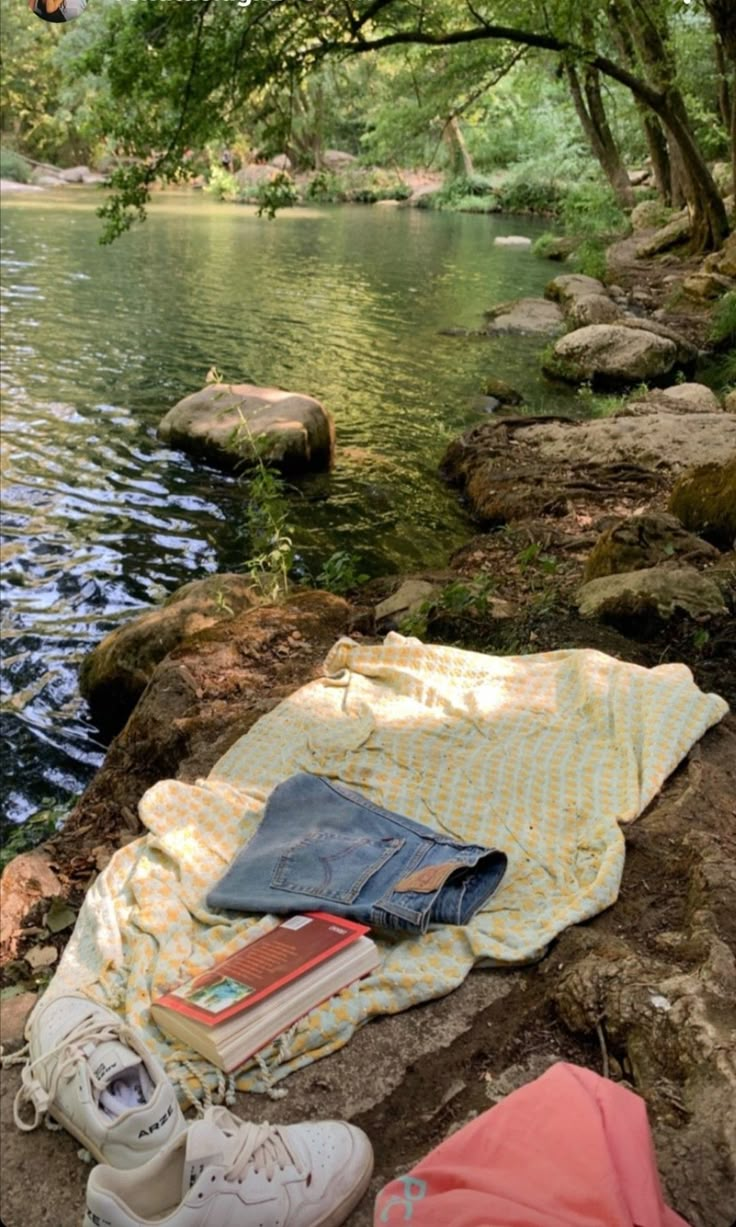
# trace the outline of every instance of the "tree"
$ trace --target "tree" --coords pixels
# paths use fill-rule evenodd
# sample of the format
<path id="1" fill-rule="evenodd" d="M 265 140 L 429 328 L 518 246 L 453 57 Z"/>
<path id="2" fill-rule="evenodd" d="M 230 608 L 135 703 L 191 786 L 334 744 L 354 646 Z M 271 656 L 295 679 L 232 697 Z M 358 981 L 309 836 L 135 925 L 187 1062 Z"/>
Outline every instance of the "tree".
<path id="1" fill-rule="evenodd" d="M 475 44 L 510 55 L 519 47 L 556 55 L 590 82 L 594 97 L 595 73 L 624 87 L 662 122 L 680 159 L 693 226 L 693 246 L 701 251 L 721 244 L 728 232 L 727 215 L 693 131 L 672 63 L 667 23 L 681 0 L 616 0 L 636 54 L 635 68 L 612 48 L 606 0 L 591 0 L 582 30 L 577 1 L 569 0 L 465 0 L 324 0 L 319 6 L 299 0 L 277 0 L 241 9 L 207 0 L 174 6 L 162 0 L 130 0 L 115 18 L 115 43 L 99 45 L 97 54 L 106 66 L 114 97 L 125 105 L 114 134 L 131 155 L 141 156 L 146 146 L 161 151 L 149 164 L 118 175 L 118 192 L 107 212 L 114 231 L 129 223 L 131 212 L 142 212 L 151 180 L 156 176 L 175 177 L 181 172 L 183 148 L 212 136 L 212 126 L 226 128 L 245 112 L 253 95 L 272 84 L 308 75 L 325 62 L 371 55 L 393 47 L 461 48 Z M 729 0 L 710 0 L 726 54 L 731 56 Z"/>

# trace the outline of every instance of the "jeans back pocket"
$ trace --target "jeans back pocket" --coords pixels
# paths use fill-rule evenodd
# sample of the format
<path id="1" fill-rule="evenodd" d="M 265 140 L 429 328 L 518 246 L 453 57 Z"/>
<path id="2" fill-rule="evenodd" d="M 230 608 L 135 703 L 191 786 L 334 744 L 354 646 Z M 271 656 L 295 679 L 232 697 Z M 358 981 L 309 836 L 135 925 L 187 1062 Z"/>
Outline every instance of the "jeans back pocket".
<path id="1" fill-rule="evenodd" d="M 403 847 L 406 841 L 402 838 L 315 831 L 307 834 L 288 848 L 279 858 L 272 874 L 271 883 L 273 887 L 318 898 L 349 904 L 354 902 L 367 882 Z"/>

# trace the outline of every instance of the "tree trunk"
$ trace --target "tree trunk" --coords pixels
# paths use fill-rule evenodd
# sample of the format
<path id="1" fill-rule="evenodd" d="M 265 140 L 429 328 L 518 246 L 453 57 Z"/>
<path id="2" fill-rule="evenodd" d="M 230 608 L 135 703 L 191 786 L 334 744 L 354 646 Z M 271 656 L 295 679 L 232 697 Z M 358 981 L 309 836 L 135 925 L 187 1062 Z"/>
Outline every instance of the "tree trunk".
<path id="1" fill-rule="evenodd" d="M 634 95 L 634 100 L 642 124 L 657 189 L 664 203 L 669 206 L 673 203 L 672 171 L 666 136 L 657 117 L 643 101 Z M 620 12 L 615 3 L 609 6 L 609 26 L 623 63 L 631 72 L 637 69 L 637 58 L 633 41 Z"/>
<path id="2" fill-rule="evenodd" d="M 598 73 L 593 69 L 587 68 L 585 75 L 585 97 L 575 66 L 567 65 L 567 76 L 574 105 L 583 129 L 594 153 L 620 204 L 625 208 L 632 208 L 635 203 L 634 193 L 608 123 L 603 104 Z"/>
<path id="3" fill-rule="evenodd" d="M 662 13 L 657 14 L 657 3 L 648 3 L 646 11 L 631 0 L 621 0 L 619 13 L 631 37 L 640 61 L 661 92 L 661 97 L 654 108 L 670 134 L 681 160 L 682 186 L 692 221 L 692 246 L 694 251 L 705 251 L 720 247 L 729 233 L 729 225 L 724 205 L 693 134 L 683 97 L 676 83 L 676 72 L 666 40 L 666 29 Z M 732 0 L 724 0 L 730 7 Z"/>
<path id="4" fill-rule="evenodd" d="M 474 165 L 463 136 L 457 116 L 453 115 L 445 125 L 443 133 L 449 152 L 452 177 L 462 177 L 469 179 L 475 174 Z"/>

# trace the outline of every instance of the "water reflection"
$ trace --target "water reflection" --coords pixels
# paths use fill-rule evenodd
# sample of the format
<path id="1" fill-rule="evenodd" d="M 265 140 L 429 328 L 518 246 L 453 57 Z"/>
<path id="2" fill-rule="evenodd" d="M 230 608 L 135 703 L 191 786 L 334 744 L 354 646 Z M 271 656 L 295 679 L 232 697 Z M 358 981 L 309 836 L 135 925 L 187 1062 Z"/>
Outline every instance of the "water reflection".
<path id="1" fill-rule="evenodd" d="M 540 292 L 549 269 L 525 252 L 492 246 L 493 235 L 519 230 L 519 221 L 364 208 L 294 211 L 270 224 L 245 209 L 179 196 L 158 198 L 148 224 L 109 249 L 100 248 L 92 193 L 72 192 L 9 198 L 3 209 L 3 546 L 3 769 L 6 814 L 19 821 L 40 805 L 80 791 L 101 753 L 77 696 L 77 669 L 84 652 L 119 620 L 194 576 L 241 565 L 248 552 L 244 529 L 247 486 L 159 446 L 154 427 L 171 404 L 200 385 L 213 363 L 229 378 L 300 389 L 323 400 L 336 417 L 339 445 L 336 471 L 305 480 L 290 499 L 302 567 L 315 573 L 333 549 L 351 549 L 371 574 L 440 563 L 469 529 L 453 495 L 437 480 L 436 465 L 447 439 L 479 415 L 470 405 L 485 376 L 495 374 L 539 395 L 532 355 L 538 343 L 507 338 L 477 342 L 436 335 L 446 325 L 476 326 L 482 309 L 507 297 Z"/>

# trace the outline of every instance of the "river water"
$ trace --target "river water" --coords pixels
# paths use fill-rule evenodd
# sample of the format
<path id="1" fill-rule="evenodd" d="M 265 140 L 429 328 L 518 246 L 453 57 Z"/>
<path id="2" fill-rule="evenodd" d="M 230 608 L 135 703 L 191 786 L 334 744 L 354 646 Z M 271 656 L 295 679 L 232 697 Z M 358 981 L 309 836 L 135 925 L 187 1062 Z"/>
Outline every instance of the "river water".
<path id="1" fill-rule="evenodd" d="M 274 221 L 258 219 L 251 209 L 217 204 L 192 193 L 158 196 L 147 223 L 108 249 L 99 246 L 94 192 L 6 196 L 2 209 L 3 423 L 2 474 L 3 540 L 3 811 L 6 822 L 22 822 L 40 808 L 67 803 L 81 791 L 104 752 L 77 692 L 77 672 L 84 653 L 119 622 L 189 580 L 216 570 L 237 569 L 249 555 L 243 527 L 248 484 L 198 465 L 156 441 L 156 424 L 172 403 L 201 386 L 213 363 L 228 380 L 272 384 L 315 395 L 335 416 L 339 452 L 333 473 L 306 478 L 289 496 L 301 572 L 314 574 L 335 549 L 349 549 L 371 576 L 437 564 L 472 531 L 455 496 L 437 477 L 437 464 L 448 440 L 482 415 L 472 402 L 489 374 L 506 378 L 526 393 L 535 407 L 554 408 L 555 400 L 538 375 L 537 342 L 526 338 L 468 339 L 437 335 L 446 326 L 478 327 L 482 309 L 508 298 L 540 293 L 551 267 L 527 251 L 493 246 L 494 235 L 539 232 L 540 225 L 517 219 L 360 207 L 285 211 Z"/>

